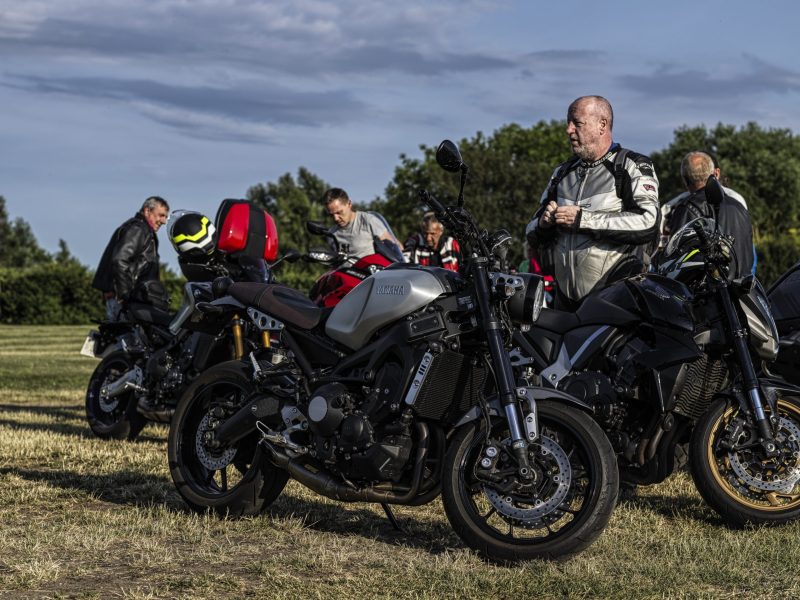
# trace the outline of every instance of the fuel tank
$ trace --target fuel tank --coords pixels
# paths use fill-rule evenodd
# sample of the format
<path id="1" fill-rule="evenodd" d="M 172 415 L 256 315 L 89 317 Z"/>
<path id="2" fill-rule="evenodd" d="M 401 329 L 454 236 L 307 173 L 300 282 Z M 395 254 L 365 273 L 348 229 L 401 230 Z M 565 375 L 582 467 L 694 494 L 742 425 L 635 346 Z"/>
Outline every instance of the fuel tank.
<path id="1" fill-rule="evenodd" d="M 361 348 L 378 329 L 400 319 L 424 306 L 448 290 L 444 281 L 429 269 L 412 266 L 405 268 L 398 264 L 388 269 L 377 272 L 360 283 L 335 306 L 327 321 L 325 328 L 326 334 L 334 340 L 353 350 Z"/>
<path id="2" fill-rule="evenodd" d="M 632 293 L 640 312 L 648 322 L 675 329 L 691 332 L 694 328 L 694 319 L 691 310 L 692 293 L 684 284 L 666 277 L 656 274 L 648 273 L 635 276 L 624 280 L 624 284 Z"/>

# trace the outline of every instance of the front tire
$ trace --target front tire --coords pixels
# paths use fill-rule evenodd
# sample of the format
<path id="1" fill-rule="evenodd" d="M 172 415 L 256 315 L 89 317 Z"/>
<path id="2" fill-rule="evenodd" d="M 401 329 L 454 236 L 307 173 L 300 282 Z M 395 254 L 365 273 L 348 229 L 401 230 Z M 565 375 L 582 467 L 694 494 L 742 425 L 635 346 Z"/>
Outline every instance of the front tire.
<path id="1" fill-rule="evenodd" d="M 86 390 L 85 403 L 87 421 L 93 433 L 101 439 L 135 439 L 148 421 L 137 410 L 137 401 L 132 390 L 110 399 L 103 398 L 100 393 L 103 387 L 113 382 L 136 366 L 133 358 L 126 351 L 114 351 L 104 358 L 93 372 Z"/>
<path id="2" fill-rule="evenodd" d="M 168 445 L 169 468 L 177 490 L 190 507 L 198 512 L 211 510 L 222 516 L 256 515 L 277 498 L 288 480 L 288 474 L 270 464 L 258 443 L 259 433 L 255 431 L 229 447 L 218 449 L 209 447 L 204 434 L 211 429 L 219 411 L 231 415 L 256 391 L 247 366 L 239 361 L 228 361 L 214 366 L 198 377 L 190 386 L 181 398 L 170 426 Z"/>
<path id="3" fill-rule="evenodd" d="M 491 560 L 503 563 L 513 563 L 526 560 L 565 557 L 583 550 L 597 538 L 607 524 L 617 500 L 619 483 L 617 464 L 611 444 L 596 422 L 584 413 L 557 403 L 542 401 L 537 403 L 540 437 L 529 446 L 530 460 L 536 474 L 534 484 L 523 483 L 516 474 L 516 462 L 508 451 L 509 435 L 506 421 L 495 420 L 487 434 L 485 421 L 472 422 L 463 427 L 452 440 L 446 456 L 442 492 L 445 511 L 454 529 L 466 544 Z M 480 463 L 493 455 L 491 469 Z"/>
<path id="4" fill-rule="evenodd" d="M 778 398 L 777 403 L 779 426 L 775 441 L 780 455 L 773 458 L 765 457 L 759 444 L 745 448 L 725 448 L 722 443 L 729 428 L 733 427 L 741 412 L 738 404 L 720 400 L 714 403 L 698 421 L 692 434 L 689 461 L 691 473 L 696 486 L 703 499 L 723 517 L 728 524 L 734 527 L 756 524 L 781 524 L 800 518 L 800 400 L 793 398 Z"/>

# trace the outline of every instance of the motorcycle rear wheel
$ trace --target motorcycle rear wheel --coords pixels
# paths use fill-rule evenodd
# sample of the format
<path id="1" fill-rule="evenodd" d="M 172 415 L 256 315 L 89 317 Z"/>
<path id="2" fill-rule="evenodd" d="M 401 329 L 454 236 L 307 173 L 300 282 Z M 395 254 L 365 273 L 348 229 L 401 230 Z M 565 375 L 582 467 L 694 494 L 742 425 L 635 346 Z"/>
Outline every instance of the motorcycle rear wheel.
<path id="1" fill-rule="evenodd" d="M 740 414 L 739 404 L 719 400 L 712 405 L 695 425 L 690 444 L 690 470 L 696 486 L 703 499 L 733 527 L 757 524 L 781 524 L 800 518 L 800 399 L 778 398 L 777 405 L 780 423 L 775 441 L 781 454 L 771 459 L 762 455 L 760 447 L 732 450 L 721 446 L 725 431 Z"/>
<path id="2" fill-rule="evenodd" d="M 102 439 L 135 439 L 147 423 L 147 419 L 137 411 L 137 401 L 133 391 L 127 391 L 112 399 L 103 399 L 100 394 L 101 389 L 135 367 L 135 361 L 127 352 L 120 350 L 109 354 L 98 365 L 90 378 L 85 397 L 85 406 L 88 424 L 95 435 Z"/>
<path id="3" fill-rule="evenodd" d="M 507 474 L 497 487 L 503 487 L 517 477 L 510 468 L 517 463 L 505 449 L 509 438 L 507 422 L 494 420 L 489 433 L 483 420 L 467 424 L 453 437 L 445 459 L 442 495 L 445 511 L 452 526 L 465 543 L 489 559 L 503 564 L 536 559 L 551 559 L 569 556 L 583 550 L 598 537 L 608 522 L 618 497 L 619 479 L 615 456 L 610 442 L 595 421 L 585 413 L 558 403 L 542 401 L 537 404 L 540 436 L 529 448 L 531 463 L 537 476 L 532 488 L 527 492 L 500 490 L 478 474 L 482 461 L 496 450 L 498 473 L 504 470 Z"/>
<path id="4" fill-rule="evenodd" d="M 211 510 L 222 516 L 233 517 L 258 514 L 280 495 L 288 479 L 288 474 L 272 465 L 258 444 L 259 432 L 254 432 L 227 448 L 215 449 L 208 446 L 203 434 L 211 427 L 212 409 L 224 406 L 231 414 L 256 391 L 250 376 L 250 367 L 239 361 L 230 361 L 213 366 L 197 378 L 182 396 L 170 426 L 168 442 L 168 458 L 171 475 L 178 492 L 192 509 L 199 512 Z"/>

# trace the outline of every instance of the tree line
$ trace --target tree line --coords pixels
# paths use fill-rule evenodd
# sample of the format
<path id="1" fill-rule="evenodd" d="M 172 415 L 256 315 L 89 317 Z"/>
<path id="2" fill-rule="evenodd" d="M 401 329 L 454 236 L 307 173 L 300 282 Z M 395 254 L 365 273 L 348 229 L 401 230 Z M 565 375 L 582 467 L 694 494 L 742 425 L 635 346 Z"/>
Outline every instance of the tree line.
<path id="1" fill-rule="evenodd" d="M 663 203 L 684 190 L 680 175 L 680 160 L 691 150 L 705 150 L 718 157 L 724 184 L 742 194 L 749 205 L 758 257 L 758 276 L 767 286 L 800 258 L 798 223 L 800 216 L 800 138 L 787 129 L 766 129 L 753 122 L 741 127 L 724 124 L 678 128 L 669 146 L 651 154 L 660 183 L 659 196 Z M 526 127 L 508 123 L 488 136 L 478 131 L 473 137 L 456 141 L 470 169 L 466 194 L 467 206 L 485 229 L 506 228 L 516 238 L 509 254 L 514 262 L 523 259 L 523 232 L 555 167 L 570 156 L 564 121 L 551 121 Z M 92 269 L 80 264 L 70 253 L 64 240 L 59 240 L 59 251 L 51 255 L 40 248 L 29 226 L 21 217 L 12 222 L 0 195 L 0 323 L 83 323 L 104 314 L 98 291 L 90 289 Z M 458 191 L 458 178 L 441 170 L 435 162 L 435 145 L 419 145 L 420 156 L 402 154 L 383 196 L 356 203 L 361 208 L 382 213 L 401 240 L 417 231 L 425 207 L 419 204 L 418 190 L 426 189 L 444 203 L 454 202 Z M 321 198 L 328 186 L 348 187 L 347 181 L 328 182 L 301 166 L 295 175 L 287 172 L 275 181 L 255 184 L 247 190 L 246 197 L 269 211 L 276 221 L 281 249 L 296 248 L 302 252 L 325 242 L 305 230 L 305 220 L 328 221 Z M 278 279 L 288 285 L 307 290 L 323 269 L 318 265 L 301 262 L 279 266 Z M 180 301 L 181 277 L 162 267 L 162 274 L 173 297 L 173 309 Z"/>

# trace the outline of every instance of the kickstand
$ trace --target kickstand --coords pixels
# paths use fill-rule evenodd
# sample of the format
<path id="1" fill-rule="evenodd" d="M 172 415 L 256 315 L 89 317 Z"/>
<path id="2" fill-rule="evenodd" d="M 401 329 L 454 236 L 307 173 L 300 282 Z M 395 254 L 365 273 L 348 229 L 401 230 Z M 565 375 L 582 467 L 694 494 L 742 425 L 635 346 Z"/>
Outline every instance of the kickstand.
<path id="1" fill-rule="evenodd" d="M 380 503 L 388 519 L 394 528 L 396 530 L 402 533 L 406 533 L 404 529 L 400 525 L 395 516 L 392 510 L 390 505 L 386 503 Z"/>

